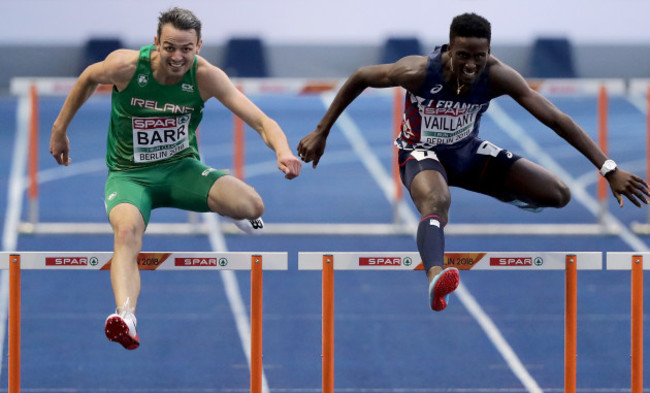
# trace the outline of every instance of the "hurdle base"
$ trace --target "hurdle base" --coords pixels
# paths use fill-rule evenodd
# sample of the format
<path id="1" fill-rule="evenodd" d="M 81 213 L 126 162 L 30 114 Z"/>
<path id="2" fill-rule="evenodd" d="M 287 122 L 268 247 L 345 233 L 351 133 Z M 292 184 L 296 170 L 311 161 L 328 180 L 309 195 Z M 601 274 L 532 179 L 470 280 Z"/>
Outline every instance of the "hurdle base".
<path id="1" fill-rule="evenodd" d="M 450 224 L 445 227 L 445 235 L 598 235 L 615 235 L 621 233 L 621 228 L 615 225 L 591 224 L 496 224 Z M 367 223 L 266 223 L 265 227 L 260 235 L 407 235 L 411 236 L 416 233 L 417 227 L 413 225 L 401 224 Z M 21 222 L 18 227 L 18 232 L 26 234 L 112 234 L 112 227 L 107 223 L 98 223 L 46 222 L 36 223 Z M 208 225 L 201 222 L 194 223 L 150 223 L 145 233 L 158 235 L 171 234 L 204 235 L 210 233 Z M 239 235 L 245 234 L 232 223 L 228 222 L 220 222 L 220 228 L 223 233 L 229 235 Z M 648 230 L 650 234 L 650 224 Z"/>

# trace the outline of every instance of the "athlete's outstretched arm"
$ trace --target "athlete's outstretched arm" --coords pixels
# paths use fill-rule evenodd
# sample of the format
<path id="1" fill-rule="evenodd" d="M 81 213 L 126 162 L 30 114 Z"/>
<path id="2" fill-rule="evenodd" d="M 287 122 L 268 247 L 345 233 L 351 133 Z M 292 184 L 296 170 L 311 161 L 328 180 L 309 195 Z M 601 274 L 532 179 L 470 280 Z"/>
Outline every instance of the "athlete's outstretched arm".
<path id="1" fill-rule="evenodd" d="M 59 114 L 53 124 L 50 143 L 50 152 L 58 163 L 67 166 L 71 161 L 68 155 L 69 151 L 69 141 L 67 135 L 67 128 L 77 112 L 93 93 L 99 84 L 119 84 L 125 80 L 129 81 L 135 70 L 135 62 L 137 62 L 137 52 L 128 50 L 117 50 L 108 55 L 105 60 L 88 66 L 79 76 L 65 101 Z"/>
<path id="2" fill-rule="evenodd" d="M 199 57 L 199 66 L 197 74 L 199 89 L 205 100 L 214 97 L 257 132 L 262 138 L 267 146 L 276 153 L 278 168 L 285 174 L 286 179 L 292 179 L 299 176 L 302 163 L 291 151 L 285 134 L 276 121 L 269 117 L 242 93 L 235 86 L 225 73 L 220 69 L 212 65 L 204 59 Z"/>
<path id="3" fill-rule="evenodd" d="M 491 79 L 497 89 L 509 95 L 534 116 L 544 124 L 552 129 L 594 164 L 599 170 L 608 157 L 582 128 L 569 116 L 536 91 L 529 87 L 522 76 L 514 70 L 500 62 L 490 70 Z M 622 208 L 623 200 L 622 195 L 626 196 L 636 206 L 641 207 L 641 203 L 647 204 L 650 193 L 647 182 L 643 179 L 620 168 L 609 173 L 605 176 L 608 181 L 613 194 Z"/>
<path id="4" fill-rule="evenodd" d="M 387 64 L 366 66 L 358 69 L 348 78 L 336 95 L 332 103 L 314 131 L 302 138 L 297 148 L 299 155 L 304 162 L 313 162 L 313 167 L 316 168 L 325 149 L 326 140 L 333 125 L 344 110 L 368 87 L 381 88 L 402 86 L 407 89 L 414 89 L 418 87 L 425 75 L 427 58 L 422 56 L 406 56 L 395 63 Z"/>

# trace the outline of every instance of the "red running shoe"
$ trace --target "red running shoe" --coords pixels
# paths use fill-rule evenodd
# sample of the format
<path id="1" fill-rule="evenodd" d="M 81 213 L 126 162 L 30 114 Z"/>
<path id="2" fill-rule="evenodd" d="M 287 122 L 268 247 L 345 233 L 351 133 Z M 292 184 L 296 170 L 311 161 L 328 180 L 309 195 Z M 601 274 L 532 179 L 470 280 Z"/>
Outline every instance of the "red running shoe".
<path id="1" fill-rule="evenodd" d="M 440 311 L 445 309 L 448 303 L 448 297 L 451 292 L 455 291 L 459 284 L 459 274 L 458 269 L 452 267 L 445 269 L 435 276 L 429 285 L 429 297 L 431 310 Z"/>
<path id="2" fill-rule="evenodd" d="M 139 338 L 136 332 L 135 325 L 136 327 L 136 317 L 131 313 L 123 315 L 114 313 L 108 316 L 105 323 L 105 333 L 107 338 L 111 341 L 119 343 L 128 350 L 133 350 L 139 348 Z"/>

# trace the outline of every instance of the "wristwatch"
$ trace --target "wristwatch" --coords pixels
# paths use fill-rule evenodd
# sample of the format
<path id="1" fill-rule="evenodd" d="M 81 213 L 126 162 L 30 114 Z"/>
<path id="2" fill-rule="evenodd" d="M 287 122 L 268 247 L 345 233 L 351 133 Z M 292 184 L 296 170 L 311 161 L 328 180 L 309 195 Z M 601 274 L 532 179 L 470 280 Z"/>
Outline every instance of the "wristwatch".
<path id="1" fill-rule="evenodd" d="M 616 170 L 617 170 L 617 165 L 613 160 L 609 159 L 605 161 L 600 169 L 600 172 L 602 176 L 606 176 L 607 174 Z"/>

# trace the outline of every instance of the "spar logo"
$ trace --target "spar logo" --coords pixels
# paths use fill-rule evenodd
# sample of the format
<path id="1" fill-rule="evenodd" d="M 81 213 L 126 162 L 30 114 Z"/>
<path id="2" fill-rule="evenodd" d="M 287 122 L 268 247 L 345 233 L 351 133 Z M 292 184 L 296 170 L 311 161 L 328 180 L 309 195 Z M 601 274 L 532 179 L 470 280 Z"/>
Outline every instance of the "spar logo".
<path id="1" fill-rule="evenodd" d="M 85 266 L 89 264 L 89 258 L 85 257 L 46 257 L 46 266 Z"/>
<path id="2" fill-rule="evenodd" d="M 402 257 L 360 257 L 358 262 L 360 266 L 402 266 Z M 408 266 L 413 262 L 408 258 L 404 258 L 404 265 Z"/>
<path id="3" fill-rule="evenodd" d="M 542 257 L 501 257 L 499 258 L 490 258 L 490 266 L 536 266 L 540 266 L 544 263 Z"/>
<path id="4" fill-rule="evenodd" d="M 223 257 L 221 258 L 205 257 L 207 258 L 197 257 L 191 258 L 175 258 L 175 266 L 192 267 L 208 267 L 212 266 L 217 267 L 217 266 L 224 267 L 228 265 L 228 259 Z"/>

